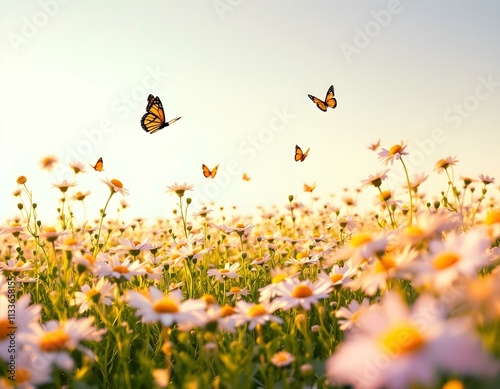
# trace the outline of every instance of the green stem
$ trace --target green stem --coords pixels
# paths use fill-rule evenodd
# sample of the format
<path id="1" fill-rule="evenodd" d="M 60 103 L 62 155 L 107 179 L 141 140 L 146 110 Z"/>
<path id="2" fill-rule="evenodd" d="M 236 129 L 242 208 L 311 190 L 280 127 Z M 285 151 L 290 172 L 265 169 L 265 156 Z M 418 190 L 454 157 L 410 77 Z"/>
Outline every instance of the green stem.
<path id="1" fill-rule="evenodd" d="M 410 199 L 410 205 L 408 221 L 408 226 L 409 228 L 412 224 L 413 210 L 413 202 L 412 193 L 409 176 L 408 173 L 406 166 L 402 158 L 400 158 L 400 160 L 403 166 L 405 173 L 407 181 L 408 190 Z"/>
<path id="2" fill-rule="evenodd" d="M 101 217 L 99 225 L 98 233 L 96 239 L 96 241 L 93 252 L 93 257 L 95 257 L 100 250 L 99 244 L 102 227 L 103 222 L 105 215 L 106 210 L 110 200 L 113 195 L 115 193 L 112 189 L 110 195 L 108 198 L 104 207 L 101 211 Z"/>

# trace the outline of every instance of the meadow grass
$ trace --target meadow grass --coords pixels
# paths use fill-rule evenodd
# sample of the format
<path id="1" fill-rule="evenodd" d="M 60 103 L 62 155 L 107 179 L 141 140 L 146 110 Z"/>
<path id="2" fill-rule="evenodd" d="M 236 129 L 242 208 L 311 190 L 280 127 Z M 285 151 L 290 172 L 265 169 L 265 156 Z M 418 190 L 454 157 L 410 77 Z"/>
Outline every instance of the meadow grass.
<path id="1" fill-rule="evenodd" d="M 108 205 L 129 192 L 118 179 L 101 181 L 111 189 L 96 219 L 77 218 L 71 210 L 88 196 L 68 181 L 57 184 L 63 198 L 56 225 L 43 225 L 38 218 L 35 196 L 25 176 L 17 178 L 18 213 L 2 226 L 0 293 L 0 386 L 23 388 L 241 388 L 339 388 L 351 385 L 356 388 L 495 388 L 500 386 L 500 274 L 498 267 L 500 232 L 500 210 L 493 177 L 453 179 L 456 158 L 438 160 L 434 174 L 443 174 L 445 185 L 438 201 L 430 201 L 417 190 L 427 177 L 424 173 L 411 180 L 404 163 L 405 142 L 379 153 L 385 164 L 403 163 L 407 182 L 405 197 L 395 198 L 394 192 L 385 189 L 388 169 L 363 180 L 363 187 L 378 197 L 378 204 L 366 212 L 356 209 L 356 201 L 348 197 L 340 207 L 316 198 L 309 207 L 290 198 L 281 206 L 272 206 L 247 216 L 211 204 L 194 213 L 189 195 L 197 189 L 182 183 L 167 188 L 180 201 L 170 217 L 150 223 L 138 218 L 127 223 L 108 213 Z M 314 198 L 314 187 L 306 185 L 304 189 Z M 14 336 L 15 354 L 9 347 Z"/>

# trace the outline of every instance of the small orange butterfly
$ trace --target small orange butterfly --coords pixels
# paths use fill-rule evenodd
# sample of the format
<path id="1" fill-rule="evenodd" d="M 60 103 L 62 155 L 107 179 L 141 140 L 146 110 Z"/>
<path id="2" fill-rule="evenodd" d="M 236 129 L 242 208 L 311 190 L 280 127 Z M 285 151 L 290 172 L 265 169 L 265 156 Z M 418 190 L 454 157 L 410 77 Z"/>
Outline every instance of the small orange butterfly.
<path id="1" fill-rule="evenodd" d="M 102 157 L 100 158 L 99 158 L 95 165 L 89 164 L 94 170 L 99 172 L 103 171 L 103 161 Z"/>
<path id="2" fill-rule="evenodd" d="M 324 101 L 316 97 L 309 94 L 308 97 L 316 104 L 319 109 L 325 112 L 326 112 L 328 107 L 333 109 L 337 107 L 337 101 L 335 97 L 334 96 L 334 89 L 332 84 L 328 90 Z"/>
<path id="3" fill-rule="evenodd" d="M 295 147 L 295 161 L 299 162 L 297 161 L 303 162 L 308 155 L 310 148 L 307 149 L 306 152 L 303 152 L 301 148 L 297 145 Z"/>
<path id="4" fill-rule="evenodd" d="M 251 180 L 251 176 L 250 178 L 246 173 L 243 173 L 242 180 L 246 181 L 250 181 Z"/>
<path id="5" fill-rule="evenodd" d="M 316 184 L 314 183 L 310 186 L 304 183 L 304 191 L 307 192 L 314 192 L 312 191 L 316 188 Z"/>
<path id="6" fill-rule="evenodd" d="M 209 178 L 214 178 L 217 172 L 218 168 L 219 165 L 215 166 L 211 171 L 205 164 L 202 165 L 203 173 L 204 177 Z"/>
<path id="7" fill-rule="evenodd" d="M 375 143 L 374 143 L 369 146 L 368 145 L 368 149 L 373 150 L 371 151 L 376 151 L 380 145 L 380 139 Z"/>

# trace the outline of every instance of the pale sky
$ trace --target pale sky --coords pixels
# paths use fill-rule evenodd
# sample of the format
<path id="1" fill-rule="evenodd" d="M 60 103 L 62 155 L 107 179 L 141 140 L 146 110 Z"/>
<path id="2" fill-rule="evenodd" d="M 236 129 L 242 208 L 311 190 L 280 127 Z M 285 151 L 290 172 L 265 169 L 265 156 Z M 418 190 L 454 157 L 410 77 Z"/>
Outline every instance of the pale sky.
<path id="1" fill-rule="evenodd" d="M 0 0 L 0 170 L 0 223 L 17 213 L 16 200 L 12 195 L 18 175 L 25 175 L 43 221 L 55 220 L 59 191 L 51 185 L 74 177 L 65 164 L 72 159 L 93 164 L 102 156 L 105 171 L 77 175 L 78 190 L 93 192 L 86 201 L 89 220 L 98 217 L 109 193 L 101 178 L 118 178 L 129 191 L 127 217 L 170 217 L 177 199 L 165 193 L 167 185 L 184 181 L 196 187 L 190 195 L 197 204 L 202 197 L 225 207 L 235 205 L 244 212 L 252 212 L 257 206 L 286 205 L 289 193 L 308 205 L 311 197 L 303 191 L 303 183 L 316 183 L 315 195 L 342 206 L 343 188 L 359 188 L 361 180 L 385 168 L 368 146 L 380 138 L 385 149 L 408 138 L 407 164 L 412 174 L 424 172 L 431 176 L 421 189 L 435 199 L 446 186 L 446 179 L 431 172 L 437 159 L 455 155 L 459 160 L 455 174 L 476 177 L 480 173 L 500 178 L 500 2 L 493 0 L 477 2 L 461 0 L 385 1 L 255 1 L 233 0 L 201 1 L 109 1 L 45 0 L 16 2 Z M 180 121 L 150 136 L 139 126 L 150 93 L 161 98 L 168 120 L 181 115 Z M 307 97 L 309 93 L 322 99 L 333 83 L 339 107 L 322 113 Z M 63 165 L 51 172 L 40 170 L 40 160 L 47 155 L 56 155 Z M 398 164 L 388 173 L 387 189 L 400 188 L 403 183 Z M 303 163 L 293 161 L 295 144 L 311 151 Z M 201 164 L 211 167 L 220 164 L 215 180 L 203 178 Z M 364 190 L 368 206 L 373 207 L 374 188 Z M 243 171 L 253 178 L 249 182 L 241 181 Z M 112 199 L 111 211 L 118 207 L 118 199 Z"/>

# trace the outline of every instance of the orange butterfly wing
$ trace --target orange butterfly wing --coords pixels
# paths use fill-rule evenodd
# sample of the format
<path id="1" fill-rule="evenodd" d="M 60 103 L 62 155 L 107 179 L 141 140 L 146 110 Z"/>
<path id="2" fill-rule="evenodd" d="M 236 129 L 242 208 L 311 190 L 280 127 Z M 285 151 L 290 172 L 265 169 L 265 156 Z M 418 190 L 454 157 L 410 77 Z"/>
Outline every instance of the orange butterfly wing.
<path id="1" fill-rule="evenodd" d="M 250 181 L 251 180 L 251 176 L 250 178 L 245 172 L 242 177 L 242 180 L 246 181 Z"/>
<path id="2" fill-rule="evenodd" d="M 334 96 L 334 89 L 332 84 L 328 90 L 324 101 L 314 96 L 309 94 L 308 97 L 316 104 L 318 108 L 324 112 L 326 112 L 328 107 L 334 109 L 337 105 L 337 101 L 335 97 Z"/>
<path id="3" fill-rule="evenodd" d="M 316 188 L 316 184 L 315 183 L 310 186 L 304 183 L 304 191 L 307 192 L 314 192 L 312 191 Z"/>
<path id="4" fill-rule="evenodd" d="M 163 107 L 161 101 L 158 97 L 153 97 L 153 95 L 149 95 L 148 98 L 147 113 L 142 117 L 141 122 L 141 126 L 143 130 L 152 134 L 171 124 L 180 119 L 180 117 L 173 119 L 168 122 L 165 122 L 165 116 Z"/>
<path id="5" fill-rule="evenodd" d="M 308 155 L 310 148 L 304 153 L 301 148 L 297 145 L 295 147 L 295 161 L 298 162 L 298 161 L 303 162 Z"/>
<path id="6" fill-rule="evenodd" d="M 212 170 L 212 171 L 204 164 L 202 164 L 202 168 L 204 177 L 213 179 L 217 173 L 218 167 L 220 165 L 215 166 Z"/>
<path id="7" fill-rule="evenodd" d="M 90 164 L 90 165 L 95 171 L 99 171 L 99 172 L 103 171 L 103 161 L 102 157 L 98 159 L 98 160 L 94 166 Z"/>

